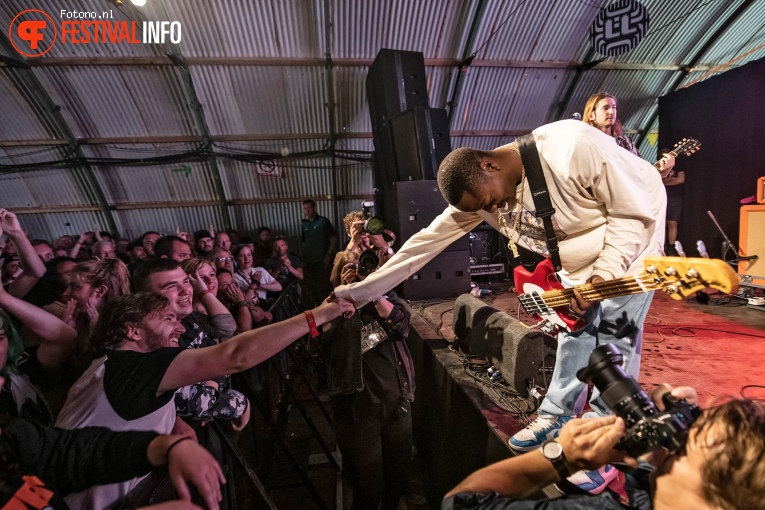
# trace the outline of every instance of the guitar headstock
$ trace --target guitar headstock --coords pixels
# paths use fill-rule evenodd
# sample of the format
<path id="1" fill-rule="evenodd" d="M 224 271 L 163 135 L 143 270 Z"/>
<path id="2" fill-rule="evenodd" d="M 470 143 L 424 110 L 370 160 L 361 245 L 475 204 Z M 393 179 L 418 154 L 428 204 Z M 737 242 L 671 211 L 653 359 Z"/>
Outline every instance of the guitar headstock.
<path id="1" fill-rule="evenodd" d="M 671 152 L 676 156 L 682 154 L 689 156 L 694 153 L 700 150 L 701 144 L 699 141 L 693 138 L 685 138 L 678 142 L 677 142 Z"/>
<path id="2" fill-rule="evenodd" d="M 727 294 L 735 293 L 738 289 L 739 282 L 738 277 L 729 264 L 719 259 L 672 257 L 648 257 L 644 262 L 645 272 L 661 280 L 655 283 L 674 299 L 681 300 L 700 290 L 708 287 L 713 288 Z"/>

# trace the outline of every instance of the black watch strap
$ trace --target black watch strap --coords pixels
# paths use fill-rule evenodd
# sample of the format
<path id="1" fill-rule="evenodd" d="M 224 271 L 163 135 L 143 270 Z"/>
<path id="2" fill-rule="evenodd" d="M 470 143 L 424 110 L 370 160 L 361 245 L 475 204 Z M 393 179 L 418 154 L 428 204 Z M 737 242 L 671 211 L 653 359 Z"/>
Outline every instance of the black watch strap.
<path id="1" fill-rule="evenodd" d="M 566 458 L 560 445 L 556 440 L 547 440 L 542 446 L 542 455 L 551 462 L 554 468 L 562 479 L 568 478 L 571 474 Z M 550 453 L 550 446 L 558 451 L 557 456 Z"/>

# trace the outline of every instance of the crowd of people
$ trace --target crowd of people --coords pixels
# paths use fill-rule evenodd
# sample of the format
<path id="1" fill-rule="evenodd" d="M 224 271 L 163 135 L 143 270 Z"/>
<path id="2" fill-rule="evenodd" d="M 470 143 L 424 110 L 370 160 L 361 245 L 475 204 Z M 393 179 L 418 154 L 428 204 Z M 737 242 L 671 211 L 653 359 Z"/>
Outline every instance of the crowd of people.
<path id="1" fill-rule="evenodd" d="M 29 491 L 51 495 L 48 500 L 74 508 L 105 508 L 126 498 L 152 466 L 168 463 L 180 498 L 190 494 L 185 481 L 193 482 L 208 508 L 227 507 L 221 484 L 227 474 L 221 451 L 205 422 L 218 421 L 238 432 L 249 423 L 251 408 L 248 397 L 232 385 L 231 375 L 261 364 L 294 341 L 354 309 L 350 302 L 328 296 L 330 264 L 309 268 L 290 249 L 287 239 L 261 227 L 257 243 L 232 231 L 216 233 L 212 227 L 189 234 L 179 228 L 171 234 L 148 231 L 135 240 L 114 239 L 105 231 L 82 232 L 78 238 L 64 235 L 52 242 L 29 238 L 14 212 L 0 208 L 0 356 L 2 380 L 0 395 L 0 451 L 3 457 L 3 478 L 0 482 L 0 503 L 23 501 Z M 270 308 L 288 288 L 300 295 L 302 303 L 315 303 L 305 313 L 275 321 Z M 323 237 L 304 236 L 311 249 L 335 255 L 331 243 L 337 234 L 324 217 Z M 99 473 L 112 459 L 125 455 L 124 469 Z M 306 200 L 306 224 L 317 221 L 314 201 Z M 186 444 L 176 443 L 182 438 L 192 438 L 210 452 L 203 454 Z M 40 485 L 29 486 L 28 475 L 36 475 Z M 82 457 L 85 466 L 72 470 L 73 462 Z M 302 285 L 310 274 L 317 286 Z M 132 445 L 141 447 L 129 455 L 124 450 Z M 196 463 L 199 476 L 187 473 Z M 178 475 L 177 463 L 187 463 Z M 70 454 L 75 457 L 67 461 L 58 457 Z"/>

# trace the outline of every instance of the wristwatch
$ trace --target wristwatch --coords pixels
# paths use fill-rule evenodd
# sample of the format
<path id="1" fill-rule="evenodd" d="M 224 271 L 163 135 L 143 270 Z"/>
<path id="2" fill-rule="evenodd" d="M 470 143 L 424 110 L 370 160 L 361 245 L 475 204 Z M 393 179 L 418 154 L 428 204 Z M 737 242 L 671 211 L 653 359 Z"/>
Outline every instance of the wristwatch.
<path id="1" fill-rule="evenodd" d="M 571 474 L 561 444 L 554 440 L 549 440 L 542 444 L 541 451 L 544 457 L 549 460 L 562 479 L 568 478 Z"/>

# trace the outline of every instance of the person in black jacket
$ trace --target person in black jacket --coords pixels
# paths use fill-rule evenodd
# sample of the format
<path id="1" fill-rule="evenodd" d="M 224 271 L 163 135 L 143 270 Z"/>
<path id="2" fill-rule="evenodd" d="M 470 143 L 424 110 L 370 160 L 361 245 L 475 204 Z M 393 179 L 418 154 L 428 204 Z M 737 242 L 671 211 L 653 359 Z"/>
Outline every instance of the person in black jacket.
<path id="1" fill-rule="evenodd" d="M 378 508 L 381 501 L 383 510 L 396 509 L 401 498 L 407 491 L 412 444 L 412 423 L 411 408 L 415 387 L 413 362 L 405 341 L 409 332 L 411 314 L 394 292 L 390 291 L 356 311 L 352 319 L 335 323 L 331 333 L 332 339 L 325 348 L 329 393 L 336 397 L 332 400 L 336 439 L 343 458 L 343 468 L 348 473 L 353 491 L 353 509 Z M 357 271 L 358 254 L 345 251 L 335 262 L 340 270 L 341 285 L 364 279 Z"/>
<path id="2" fill-rule="evenodd" d="M 100 427 L 66 430 L 47 427 L 23 420 L 0 415 L 0 505 L 3 509 L 28 508 L 50 508 L 55 510 L 69 508 L 62 498 L 68 494 L 86 489 L 94 485 L 124 481 L 147 473 L 156 466 L 168 464 L 170 477 L 181 500 L 143 509 L 163 509 L 198 508 L 190 503 L 182 504 L 191 500 L 188 483 L 194 485 L 209 509 L 217 509 L 221 496 L 220 484 L 225 482 L 220 466 L 210 454 L 188 437 L 175 435 L 160 435 L 153 432 L 133 431 L 116 432 Z"/>

